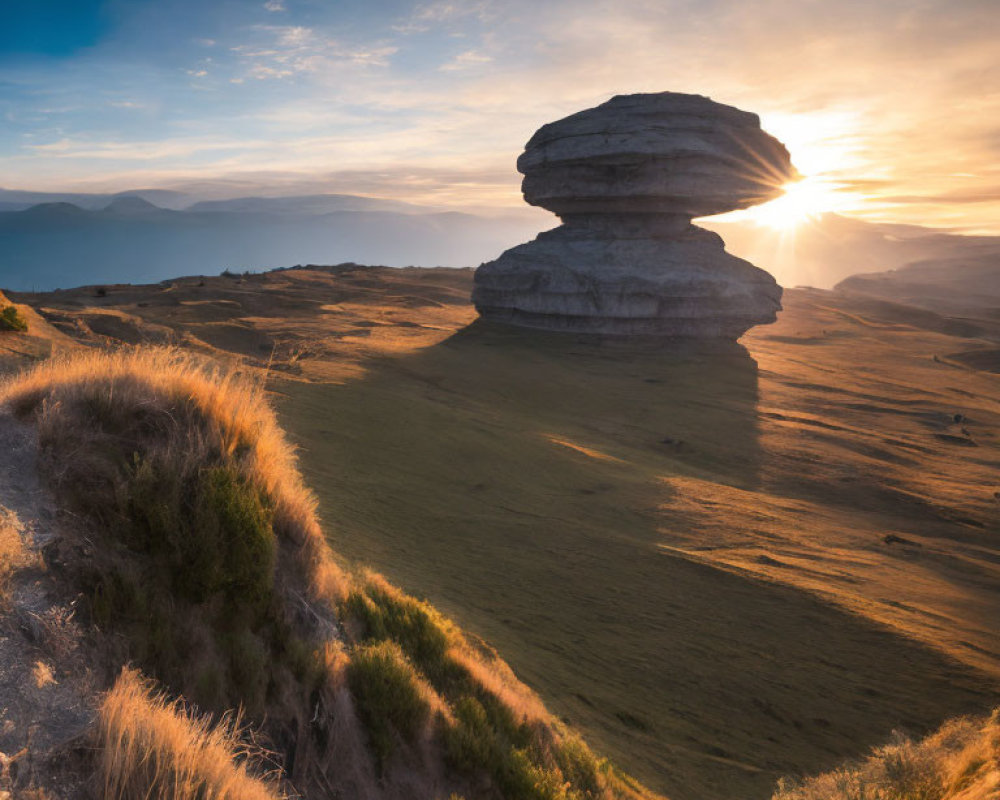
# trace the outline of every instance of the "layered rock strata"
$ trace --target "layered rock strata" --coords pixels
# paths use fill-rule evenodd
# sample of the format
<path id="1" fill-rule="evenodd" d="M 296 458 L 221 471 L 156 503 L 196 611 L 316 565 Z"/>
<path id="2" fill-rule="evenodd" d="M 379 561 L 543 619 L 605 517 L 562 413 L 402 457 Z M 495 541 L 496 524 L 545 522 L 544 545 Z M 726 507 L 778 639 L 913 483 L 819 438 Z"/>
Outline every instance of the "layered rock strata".
<path id="1" fill-rule="evenodd" d="M 797 176 L 784 146 L 760 128 L 759 117 L 697 95 L 666 93 L 619 96 L 599 106 L 543 126 L 532 136 L 517 163 L 526 202 L 554 211 L 564 223 L 478 267 L 472 301 L 483 318 L 523 326 L 585 333 L 735 339 L 754 325 L 775 321 L 782 290 L 768 273 L 726 252 L 721 237 L 691 224 L 692 218 L 745 208 L 781 195 L 781 186 Z"/>

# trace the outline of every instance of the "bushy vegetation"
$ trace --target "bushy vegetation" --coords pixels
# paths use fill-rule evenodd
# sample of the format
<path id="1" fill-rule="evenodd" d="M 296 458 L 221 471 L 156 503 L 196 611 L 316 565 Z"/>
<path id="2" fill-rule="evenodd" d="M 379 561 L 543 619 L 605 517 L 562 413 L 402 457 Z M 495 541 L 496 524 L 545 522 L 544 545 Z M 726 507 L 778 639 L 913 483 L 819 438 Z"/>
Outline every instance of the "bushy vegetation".
<path id="1" fill-rule="evenodd" d="M 360 643 L 351 664 L 361 654 L 379 653 L 378 667 L 352 676 L 351 685 L 373 742 L 387 756 L 393 744 L 413 735 L 412 721 L 418 708 L 426 715 L 431 703 L 419 703 L 421 682 L 425 681 L 431 693 L 448 711 L 437 715 L 437 732 L 449 767 L 476 783 L 486 776 L 504 797 L 531 800 L 578 800 L 629 795 L 632 790 L 607 761 L 596 758 L 583 742 L 556 724 L 528 690 L 474 649 L 458 629 L 428 604 L 401 592 L 376 575 L 367 573 L 357 579 L 341 610 Z M 391 694 L 406 695 L 412 714 L 406 726 L 392 723 L 384 710 L 396 702 Z"/>
<path id="2" fill-rule="evenodd" d="M 124 634 L 124 656 L 176 691 L 217 712 L 242 704 L 251 714 L 263 714 L 269 697 L 313 691 L 318 672 L 276 592 L 279 544 L 276 525 L 303 541 L 318 537 L 317 532 L 296 524 L 296 516 L 313 514 L 269 411 L 251 386 L 235 383 L 170 350 L 96 356 L 82 359 L 91 369 L 83 372 L 76 361 L 46 365 L 8 390 L 8 402 L 23 415 L 36 416 L 44 459 L 56 490 L 67 507 L 87 520 L 99 547 L 91 559 L 74 564 L 73 577 L 85 592 L 92 621 L 100 628 Z M 283 569 L 306 586 L 311 564 L 292 560 Z"/>
<path id="3" fill-rule="evenodd" d="M 348 682 L 362 720 L 369 731 L 373 750 L 381 766 L 393 753 L 395 735 L 399 735 L 412 745 L 429 717 L 431 707 L 417 674 L 398 646 L 388 641 L 358 648 L 353 654 L 347 668 Z"/>
<path id="4" fill-rule="evenodd" d="M 772 800 L 993 800 L 1000 795 L 1000 709 L 986 719 L 963 718 L 950 721 L 935 733 L 919 742 L 897 733 L 892 742 L 875 750 L 869 758 L 822 775 L 802 781 L 782 780 Z"/>
<path id="5" fill-rule="evenodd" d="M 80 538 L 61 559 L 66 580 L 84 591 L 85 614 L 111 654 L 109 667 L 131 661 L 176 694 L 220 715 L 237 706 L 270 738 L 299 791 L 367 798 L 459 795 L 524 800 L 575 800 L 651 796 L 594 755 L 547 712 L 537 699 L 486 646 L 475 645 L 429 604 L 408 596 L 371 572 L 345 576 L 329 551 L 291 451 L 258 384 L 172 349 L 139 349 L 49 361 L 0 387 L 0 404 L 37 424 L 44 471 L 60 502 L 83 524 Z M 135 674 L 128 672 L 104 708 L 105 779 L 110 797 L 230 797 L 211 788 L 232 733 L 217 733 L 155 697 Z M 176 752 L 206 750 L 216 754 L 178 768 Z M 166 783 L 186 786 L 189 794 L 161 794 Z M 157 711 L 140 721 L 133 710 L 144 703 Z M 143 762 L 143 748 L 159 756 Z"/>
<path id="6" fill-rule="evenodd" d="M 28 323 L 14 305 L 9 305 L 0 309 L 0 331 L 26 331 L 28 328 Z"/>

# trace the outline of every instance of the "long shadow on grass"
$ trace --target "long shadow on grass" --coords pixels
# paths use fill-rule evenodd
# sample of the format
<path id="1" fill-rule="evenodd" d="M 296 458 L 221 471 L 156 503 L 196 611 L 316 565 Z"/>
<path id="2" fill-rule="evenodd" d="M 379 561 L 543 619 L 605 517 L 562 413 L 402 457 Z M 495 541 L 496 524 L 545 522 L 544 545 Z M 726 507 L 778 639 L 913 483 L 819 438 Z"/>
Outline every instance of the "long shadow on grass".
<path id="1" fill-rule="evenodd" d="M 756 364 L 740 346 L 710 352 L 655 346 L 633 348 L 476 324 L 427 350 L 370 364 L 366 378 L 343 386 L 297 384 L 284 386 L 283 420 L 300 444 L 306 477 L 319 495 L 333 546 L 346 557 L 371 564 L 491 642 L 554 711 L 579 727 L 594 747 L 672 798 L 766 798 L 779 774 L 824 770 L 887 739 L 894 727 L 921 732 L 954 713 L 985 709 L 995 698 L 976 676 L 927 649 L 792 589 L 768 585 L 664 553 L 657 507 L 670 499 L 662 478 L 686 475 L 754 490 L 759 470 Z"/>

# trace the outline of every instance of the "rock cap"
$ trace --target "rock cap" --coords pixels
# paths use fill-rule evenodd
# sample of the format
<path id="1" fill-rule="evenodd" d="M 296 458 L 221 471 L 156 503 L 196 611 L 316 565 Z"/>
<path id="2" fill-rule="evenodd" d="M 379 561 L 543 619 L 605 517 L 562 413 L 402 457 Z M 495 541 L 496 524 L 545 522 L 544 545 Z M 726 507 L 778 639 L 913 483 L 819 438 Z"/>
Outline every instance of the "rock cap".
<path id="1" fill-rule="evenodd" d="M 530 139 L 516 165 L 524 177 L 522 188 L 527 203 L 545 208 L 561 216 L 612 213 L 678 214 L 689 218 L 722 213 L 755 205 L 781 195 L 781 186 L 798 177 L 785 146 L 761 129 L 758 116 L 698 95 L 664 92 L 651 94 L 619 95 L 600 105 L 542 126 Z"/>

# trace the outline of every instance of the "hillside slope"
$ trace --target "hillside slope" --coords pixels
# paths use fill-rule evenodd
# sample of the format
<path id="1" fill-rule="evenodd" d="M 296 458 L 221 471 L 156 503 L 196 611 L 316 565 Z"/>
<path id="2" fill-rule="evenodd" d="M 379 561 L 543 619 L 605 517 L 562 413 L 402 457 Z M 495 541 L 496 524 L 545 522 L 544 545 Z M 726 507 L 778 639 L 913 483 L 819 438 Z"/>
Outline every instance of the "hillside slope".
<path id="1" fill-rule="evenodd" d="M 752 331 L 740 347 L 711 352 L 657 348 L 640 349 L 471 325 L 470 271 L 343 268 L 282 271 L 243 279 L 182 279 L 164 286 L 17 295 L 66 335 L 88 343 L 166 340 L 268 372 L 280 415 L 302 450 L 302 466 L 326 516 L 339 521 L 330 543 L 350 560 L 373 565 L 495 645 L 553 710 L 641 779 L 675 799 L 768 797 L 779 775 L 819 772 L 886 742 L 896 727 L 921 736 L 954 714 L 986 712 L 997 700 L 1000 686 L 1000 563 L 996 475 L 1000 460 L 998 377 L 949 358 L 950 353 L 987 346 L 980 327 L 919 309 L 831 292 L 789 290 L 779 323 Z"/>
<path id="2" fill-rule="evenodd" d="M 172 348 L 59 354 L 0 384 L 0 435 L 22 444 L 5 450 L 4 474 L 24 472 L 24 481 L 40 481 L 50 509 L 7 529 L 17 510 L 0 479 L 0 520 L 9 551 L 0 562 L 13 606 L 4 609 L 13 634 L 0 646 L 0 699 L 7 699 L 3 735 L 17 745 L 0 778 L 18 792 L 45 790 L 46 796 L 111 800 L 342 796 L 363 799 L 430 797 L 638 800 L 654 796 L 593 753 L 543 706 L 488 646 L 468 637 L 432 607 L 401 592 L 374 572 L 344 573 L 323 538 L 312 495 L 300 480 L 291 451 L 266 401 L 247 378 Z M 160 697 L 128 664 L 142 668 L 169 695 L 214 717 L 197 719 Z M 246 751 L 258 752 L 264 741 L 271 774 L 247 773 Z M 32 669 L 38 697 L 22 684 Z M 6 679 L 20 680 L 22 692 L 13 695 Z M 71 760 L 77 770 L 68 777 L 61 772 Z"/>

